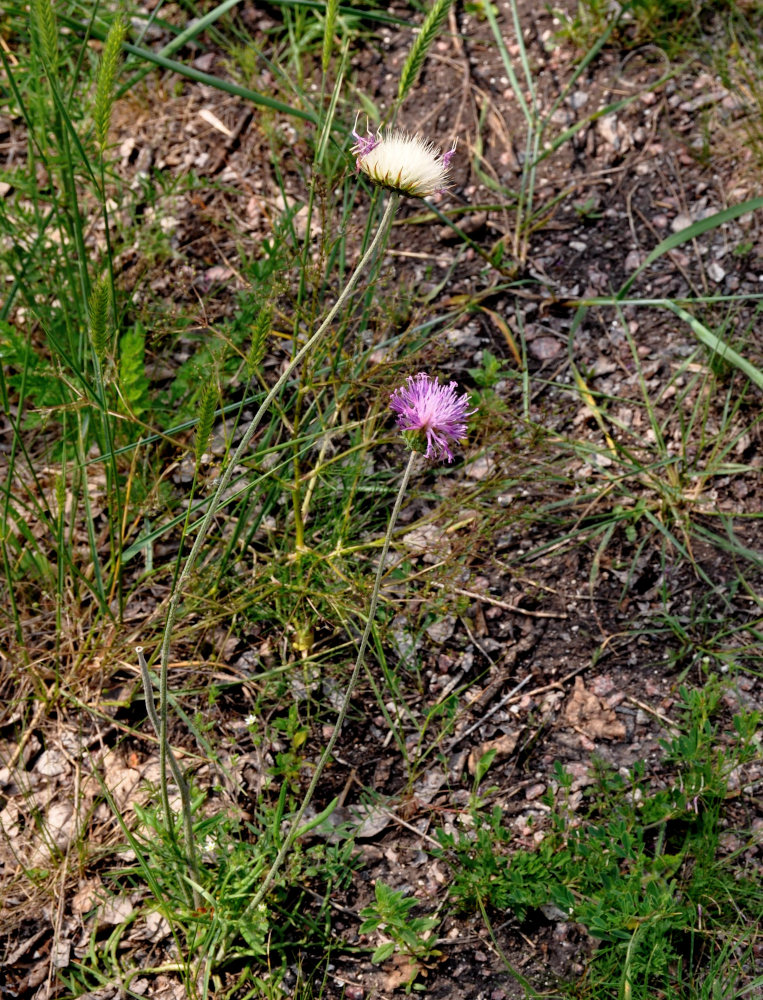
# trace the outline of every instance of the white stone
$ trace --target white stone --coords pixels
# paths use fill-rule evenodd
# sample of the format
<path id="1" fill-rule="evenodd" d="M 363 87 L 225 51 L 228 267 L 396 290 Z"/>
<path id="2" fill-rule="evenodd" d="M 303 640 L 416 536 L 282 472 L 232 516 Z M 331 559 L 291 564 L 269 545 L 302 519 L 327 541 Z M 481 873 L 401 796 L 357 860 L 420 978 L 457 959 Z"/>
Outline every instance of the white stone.
<path id="1" fill-rule="evenodd" d="M 708 265 L 707 269 L 707 273 L 711 280 L 719 284 L 727 274 L 724 269 L 716 260 Z"/>

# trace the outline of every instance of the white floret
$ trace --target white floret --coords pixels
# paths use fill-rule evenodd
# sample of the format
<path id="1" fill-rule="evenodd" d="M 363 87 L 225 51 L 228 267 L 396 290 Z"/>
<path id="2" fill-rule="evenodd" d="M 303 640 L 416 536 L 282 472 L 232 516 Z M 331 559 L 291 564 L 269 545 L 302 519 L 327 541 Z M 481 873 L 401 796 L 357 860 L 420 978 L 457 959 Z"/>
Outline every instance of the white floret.
<path id="1" fill-rule="evenodd" d="M 427 197 L 443 189 L 446 185 L 448 168 L 438 147 L 417 135 L 411 136 L 401 131 L 397 131 L 388 136 L 382 137 L 368 154 L 358 158 L 358 166 L 374 181 L 396 191 L 416 197 Z"/>

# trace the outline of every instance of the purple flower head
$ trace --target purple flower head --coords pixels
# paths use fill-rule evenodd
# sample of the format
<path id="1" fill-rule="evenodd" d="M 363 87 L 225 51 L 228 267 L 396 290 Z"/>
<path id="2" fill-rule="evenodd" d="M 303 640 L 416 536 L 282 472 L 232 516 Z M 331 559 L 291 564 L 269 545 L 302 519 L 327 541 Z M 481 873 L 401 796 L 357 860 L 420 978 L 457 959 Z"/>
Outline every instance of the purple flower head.
<path id="1" fill-rule="evenodd" d="M 453 144 L 450 150 L 445 152 L 442 157 L 442 164 L 444 169 L 449 169 L 450 165 L 452 159 L 455 154 L 457 145 L 457 140 L 454 140 Z"/>
<path id="2" fill-rule="evenodd" d="M 447 385 L 440 385 L 437 380 L 424 372 L 407 378 L 407 384 L 395 390 L 391 395 L 390 407 L 397 415 L 398 426 L 401 431 L 420 435 L 426 439 L 426 457 L 453 461 L 453 455 L 449 446 L 452 441 L 456 441 L 466 436 L 467 426 L 466 418 L 477 410 L 468 409 L 469 399 L 468 394 L 456 395 L 457 384 L 454 380 Z"/>

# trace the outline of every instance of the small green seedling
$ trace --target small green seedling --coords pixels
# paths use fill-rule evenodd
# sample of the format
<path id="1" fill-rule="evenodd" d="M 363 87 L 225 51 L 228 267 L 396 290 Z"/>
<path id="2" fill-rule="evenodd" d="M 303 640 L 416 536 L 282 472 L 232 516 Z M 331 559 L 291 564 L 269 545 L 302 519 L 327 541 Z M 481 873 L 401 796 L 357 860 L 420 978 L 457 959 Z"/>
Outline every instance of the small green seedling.
<path id="1" fill-rule="evenodd" d="M 360 915 L 363 919 L 360 929 L 360 934 L 369 934 L 379 931 L 391 938 L 376 948 L 371 960 L 375 964 L 381 964 L 387 960 L 397 951 L 418 963 L 437 956 L 439 952 L 435 948 L 436 939 L 432 933 L 439 921 L 437 917 L 412 917 L 411 912 L 419 901 L 415 897 L 407 896 L 400 890 L 394 890 L 378 880 L 375 885 L 375 903 L 361 910 Z"/>

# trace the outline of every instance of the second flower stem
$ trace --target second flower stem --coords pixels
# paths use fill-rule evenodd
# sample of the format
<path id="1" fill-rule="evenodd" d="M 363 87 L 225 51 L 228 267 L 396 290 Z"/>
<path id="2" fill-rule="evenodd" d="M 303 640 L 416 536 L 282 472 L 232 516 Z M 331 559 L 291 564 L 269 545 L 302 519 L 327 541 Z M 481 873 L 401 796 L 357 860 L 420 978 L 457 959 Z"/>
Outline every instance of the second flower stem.
<path id="1" fill-rule="evenodd" d="M 356 659 L 332 733 L 316 766 L 314 773 L 299 809 L 291 821 L 289 831 L 271 867 L 247 908 L 250 912 L 262 901 L 298 835 L 302 821 L 341 732 L 360 673 L 375 618 L 381 584 L 391 539 L 407 488 L 417 453 L 411 450 L 387 528 L 378 564 L 365 626 L 360 643 Z"/>

